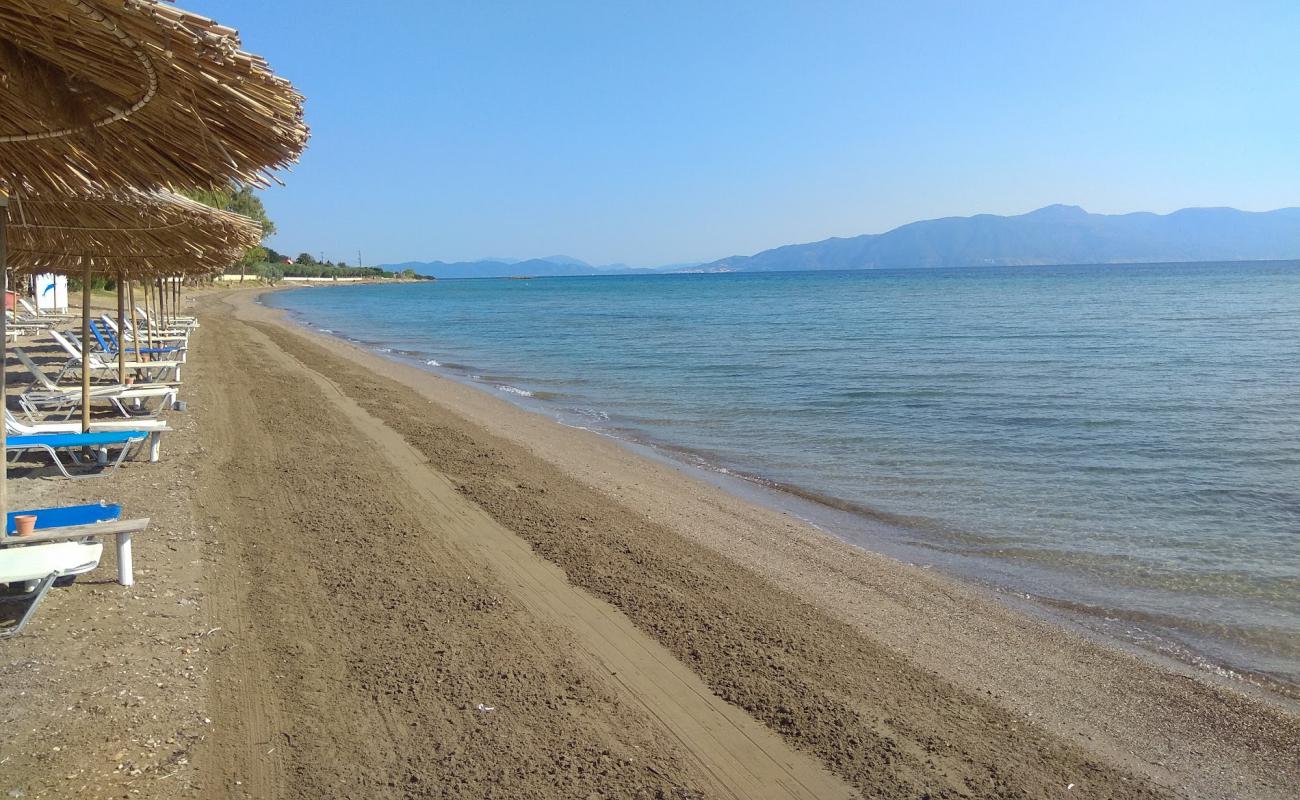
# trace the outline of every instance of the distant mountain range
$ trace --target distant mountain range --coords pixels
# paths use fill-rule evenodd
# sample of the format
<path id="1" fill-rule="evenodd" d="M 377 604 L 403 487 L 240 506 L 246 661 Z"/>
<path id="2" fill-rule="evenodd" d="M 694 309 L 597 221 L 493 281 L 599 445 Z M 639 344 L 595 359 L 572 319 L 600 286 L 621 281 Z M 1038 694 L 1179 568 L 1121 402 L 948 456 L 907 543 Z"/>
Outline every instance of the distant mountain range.
<path id="1" fill-rule="evenodd" d="M 936 219 L 908 224 L 883 233 L 779 247 L 750 256 L 733 256 L 698 267 L 705 271 L 749 271 L 947 267 L 989 265 L 1027 265 L 1300 259 L 1300 207 L 1254 213 L 1228 208 L 1188 208 L 1165 215 L 1143 212 L 1118 215 L 1091 214 L 1076 206 L 1053 205 L 1019 216 L 982 215 Z"/>
<path id="2" fill-rule="evenodd" d="M 679 264 L 641 270 L 620 265 L 594 266 L 564 255 L 516 262 L 493 260 L 447 264 L 443 262 L 412 262 L 383 266 L 388 269 L 411 269 L 435 277 L 479 277 L 608 274 L 658 272 L 709 272 L 952 267 L 988 265 L 1034 265 L 1299 259 L 1300 255 L 1300 207 L 1249 213 L 1231 208 L 1189 208 L 1162 215 L 1144 212 L 1116 215 L 1092 214 L 1077 206 L 1053 205 L 1019 216 L 976 215 L 915 222 L 882 233 L 778 247 L 749 256 L 734 256 L 703 264 Z"/>

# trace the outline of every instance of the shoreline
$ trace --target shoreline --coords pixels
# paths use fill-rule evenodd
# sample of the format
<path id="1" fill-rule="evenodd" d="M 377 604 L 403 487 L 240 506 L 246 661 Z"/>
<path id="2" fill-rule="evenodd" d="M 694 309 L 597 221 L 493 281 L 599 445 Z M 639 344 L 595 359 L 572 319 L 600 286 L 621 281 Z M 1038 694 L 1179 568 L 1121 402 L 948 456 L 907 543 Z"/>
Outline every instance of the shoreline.
<path id="1" fill-rule="evenodd" d="M 792 516 L 738 497 L 671 462 L 646 456 L 607 436 L 564 426 L 474 388 L 303 328 L 244 291 L 196 295 L 199 327 L 187 371 L 187 412 L 166 412 L 172 428 L 161 462 L 129 462 L 112 482 L 18 480 L 29 503 L 54 505 L 108 498 L 155 522 L 137 544 L 135 587 L 115 585 L 112 559 L 70 587 L 52 593 L 25 634 L 5 643 L 0 685 L 5 784 L 30 796 L 305 799 L 336 796 L 782 798 L 1048 797 L 1289 799 L 1300 778 L 1300 714 L 1276 700 L 1177 665 L 1167 667 L 1018 610 L 978 586 L 846 544 Z"/>
<path id="2" fill-rule="evenodd" d="M 1077 582 L 1078 577 L 1068 572 L 984 556 L 958 553 L 923 541 L 933 523 L 873 509 L 798 486 L 716 464 L 688 448 L 567 418 L 542 396 L 472 374 L 473 365 L 429 362 L 427 354 L 394 349 L 324 328 L 297 312 L 262 303 L 263 296 L 304 286 L 276 286 L 258 291 L 256 302 L 305 332 L 343 342 L 374 356 L 438 376 L 562 426 L 609 439 L 633 453 L 659 461 L 722 490 L 744 502 L 756 503 L 779 513 L 790 514 L 819 531 L 857 549 L 908 565 L 941 570 L 949 578 L 992 595 L 1005 606 L 1082 634 L 1099 643 L 1151 660 L 1166 669 L 1175 667 L 1240 690 L 1255 692 L 1300 711 L 1300 684 L 1267 672 L 1253 670 L 1215 651 L 1215 640 L 1197 642 L 1195 632 L 1154 618 L 1140 611 L 1100 605 L 1088 596 L 1086 583 L 1072 596 L 1050 592 L 1060 581 Z"/>
<path id="3" fill-rule="evenodd" d="M 1089 742 L 1103 742 L 1102 750 L 1131 764 L 1160 764 L 1162 770 L 1199 772 L 1173 742 L 1225 741 L 1232 738 L 1225 728 L 1256 728 L 1245 720 L 1258 714 L 1294 725 L 1294 705 L 1281 698 L 1195 669 L 1115 646 L 1014 607 L 985 588 L 851 545 L 782 513 L 747 502 L 684 472 L 678 464 L 656 463 L 609 436 L 559 424 L 496 395 L 295 322 L 283 310 L 247 301 L 239 316 L 289 331 L 370 372 L 399 382 L 465 419 L 526 446 L 614 501 L 692 538 L 697 545 L 708 548 L 846 623 L 935 674 L 986 695 L 1052 729 Z M 1178 707 L 1181 720 L 1163 723 L 1161 755 L 1140 756 L 1150 732 L 1136 733 L 1152 722 L 1133 712 L 1150 704 L 1147 715 L 1168 715 Z M 1291 733 L 1274 743 L 1291 753 L 1297 746 Z M 669 491 L 676 504 L 667 508 L 657 490 Z M 1225 707 L 1236 708 L 1233 721 L 1217 718 Z M 711 516 L 716 529 L 701 524 L 700 514 Z M 1185 696 L 1190 685 L 1196 687 L 1194 702 Z M 1171 725 L 1184 734 L 1170 734 Z"/>

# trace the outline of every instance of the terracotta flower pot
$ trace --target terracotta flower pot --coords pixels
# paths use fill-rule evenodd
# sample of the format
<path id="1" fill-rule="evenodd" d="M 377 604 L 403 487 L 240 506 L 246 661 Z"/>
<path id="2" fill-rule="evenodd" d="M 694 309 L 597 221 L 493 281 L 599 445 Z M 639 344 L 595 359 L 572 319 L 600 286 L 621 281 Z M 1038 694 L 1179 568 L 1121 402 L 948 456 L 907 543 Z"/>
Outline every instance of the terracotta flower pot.
<path id="1" fill-rule="evenodd" d="M 18 536 L 28 536 L 33 534 L 37 519 L 37 515 L 16 515 L 14 518 L 16 530 Z"/>

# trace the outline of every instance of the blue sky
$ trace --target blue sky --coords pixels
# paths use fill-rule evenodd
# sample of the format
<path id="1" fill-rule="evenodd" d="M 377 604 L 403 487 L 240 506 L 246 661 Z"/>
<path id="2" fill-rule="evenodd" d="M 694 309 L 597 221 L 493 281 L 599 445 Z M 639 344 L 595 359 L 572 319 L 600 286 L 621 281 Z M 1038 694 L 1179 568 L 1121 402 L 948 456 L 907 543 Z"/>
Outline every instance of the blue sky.
<path id="1" fill-rule="evenodd" d="M 300 164 L 263 198 L 281 231 L 271 243 L 279 249 L 368 262 L 569 254 L 591 262 L 643 265 L 712 259 L 794 242 L 880 231 L 920 218 L 979 213 L 1019 213 L 1060 201 L 1107 213 L 1219 204 L 1254 210 L 1300 205 L 1300 4 L 1168 2 L 884 3 L 848 2 L 497 2 L 182 0 L 181 5 L 240 29 L 246 48 L 263 55 L 306 94 L 312 141 Z"/>

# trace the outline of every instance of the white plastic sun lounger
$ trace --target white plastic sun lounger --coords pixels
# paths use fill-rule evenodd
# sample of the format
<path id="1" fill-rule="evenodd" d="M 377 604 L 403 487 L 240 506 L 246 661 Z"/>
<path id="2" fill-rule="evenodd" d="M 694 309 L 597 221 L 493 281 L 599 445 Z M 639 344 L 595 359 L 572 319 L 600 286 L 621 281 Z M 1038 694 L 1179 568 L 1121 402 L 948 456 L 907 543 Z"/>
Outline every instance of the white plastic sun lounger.
<path id="1" fill-rule="evenodd" d="M 20 336 L 33 335 L 48 327 L 48 323 L 42 323 L 38 321 L 18 317 L 15 313 L 6 309 L 6 337 L 11 340 L 16 341 Z"/>
<path id="2" fill-rule="evenodd" d="M 154 358 L 165 358 L 178 361 L 183 364 L 187 360 L 188 342 L 173 344 L 158 343 L 155 339 L 155 345 L 151 347 L 128 341 L 126 348 L 127 357 L 139 358 L 143 356 Z M 100 355 L 109 359 L 116 359 L 122 344 L 118 339 L 116 332 L 104 326 L 100 320 L 90 320 L 90 327 L 94 343 L 98 345 Z"/>
<path id="3" fill-rule="evenodd" d="M 162 410 L 175 406 L 178 390 L 175 385 L 164 384 L 92 385 L 90 396 L 92 402 L 111 403 L 123 417 L 154 416 Z M 69 416 L 80 407 L 82 396 L 80 387 L 61 386 L 53 382 L 22 348 L 13 348 L 12 352 L 33 377 L 32 387 L 18 396 L 19 404 L 30 418 L 35 419 L 42 413 L 56 414 L 62 412 Z M 151 400 L 159 401 L 157 407 L 149 408 L 144 404 Z"/>
<path id="4" fill-rule="evenodd" d="M 157 326 L 144 309 L 137 305 L 136 310 L 139 319 L 143 321 L 148 328 L 158 331 L 165 331 L 170 327 L 167 323 L 160 322 Z M 196 317 L 192 316 L 181 316 L 177 317 L 168 317 L 168 320 L 173 321 L 179 328 L 190 329 L 199 327 L 199 323 Z"/>
<path id="5" fill-rule="evenodd" d="M 121 520 L 121 506 L 102 502 L 88 504 L 12 511 L 7 514 L 4 534 L 0 534 L 0 553 L 4 552 L 3 548 L 11 546 L 21 547 L 38 543 L 75 540 L 85 541 L 95 537 L 112 536 L 116 539 L 118 570 L 118 582 L 125 586 L 133 585 L 132 533 L 146 529 L 150 519 Z M 25 514 L 37 516 L 34 534 L 16 538 L 16 516 Z"/>
<path id="6" fill-rule="evenodd" d="M 66 320 L 74 319 L 75 315 L 68 313 L 63 314 L 47 311 L 43 311 L 38 308 L 33 306 L 24 298 L 19 297 L 18 301 L 31 319 L 43 320 L 48 324 L 56 324 Z"/>
<path id="7" fill-rule="evenodd" d="M 154 361 L 141 361 L 129 360 L 125 362 L 126 369 L 143 373 L 154 379 L 172 379 L 180 383 L 180 362 L 164 360 Z M 55 379 L 56 384 L 67 372 L 81 369 L 83 359 L 82 349 L 72 335 L 66 335 L 52 329 L 48 332 L 68 355 L 69 359 Z M 116 380 L 118 367 L 116 359 L 106 359 L 91 351 L 89 361 L 89 367 L 93 376 Z"/>
<path id="8" fill-rule="evenodd" d="M 169 344 L 188 343 L 189 338 L 188 331 L 174 334 L 154 334 L 150 337 L 146 334 L 145 342 L 140 343 L 146 345 L 149 337 L 156 343 Z M 117 323 L 111 316 L 106 314 L 101 316 L 101 320 L 118 336 L 123 335 Z M 132 345 L 135 344 L 134 328 L 129 320 L 123 320 L 126 331 L 124 341 Z"/>
<path id="9" fill-rule="evenodd" d="M 0 639 L 9 638 L 19 633 L 30 620 L 38 606 L 56 580 L 90 571 L 98 565 L 103 549 L 102 543 L 95 541 L 56 541 L 3 547 L 0 551 L 0 584 L 7 586 L 18 585 L 19 592 L 6 594 L 3 598 L 6 602 L 22 602 L 26 604 L 20 616 L 14 624 L 0 632 Z M 18 539 L 7 535 L 5 539 Z M 20 537 L 25 540 L 33 537 Z"/>
<path id="10" fill-rule="evenodd" d="M 134 418 L 125 420 L 96 420 L 91 422 L 89 433 L 111 433 L 138 432 L 147 436 L 149 451 L 149 461 L 156 463 L 159 459 L 162 435 L 173 430 L 167 425 L 166 421 L 152 418 Z M 74 434 L 82 432 L 81 422 L 72 421 L 22 423 L 6 408 L 4 412 L 6 431 L 12 436 L 39 436 L 53 434 Z"/>
<path id="11" fill-rule="evenodd" d="M 69 584 L 76 576 L 94 569 L 101 559 L 103 546 L 97 537 L 114 536 L 116 543 L 119 584 L 133 586 L 132 534 L 147 529 L 150 519 L 120 520 L 120 506 L 92 505 L 15 512 L 37 514 L 37 530 L 32 535 L 21 537 L 6 535 L 8 528 L 0 532 L 0 587 L 11 587 L 9 592 L 0 596 L 2 601 L 26 603 L 15 624 L 0 631 L 0 640 L 19 633 L 31 619 L 38 605 L 52 586 Z M 41 524 L 46 519 L 53 520 L 52 524 Z"/>
<path id="12" fill-rule="evenodd" d="M 149 434 L 139 430 L 88 432 L 59 432 L 32 434 L 10 434 L 6 441 L 6 455 L 15 458 L 29 451 L 37 451 L 46 453 L 60 473 L 68 479 L 78 479 L 100 477 L 119 467 L 134 446 L 149 439 Z M 61 454 L 67 456 L 71 465 L 80 468 L 79 474 L 73 474 L 61 458 Z M 110 448 L 116 448 L 118 452 L 116 458 L 110 458 Z M 95 453 L 95 458 L 91 460 L 85 457 L 87 451 Z"/>

